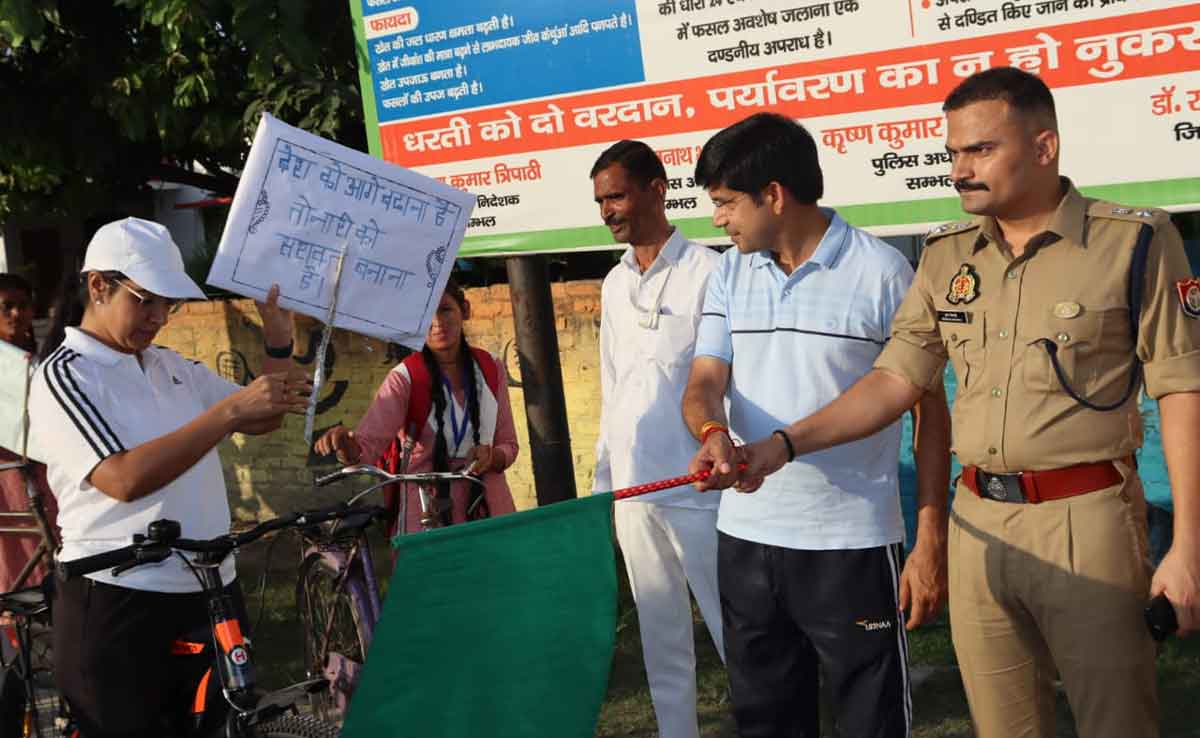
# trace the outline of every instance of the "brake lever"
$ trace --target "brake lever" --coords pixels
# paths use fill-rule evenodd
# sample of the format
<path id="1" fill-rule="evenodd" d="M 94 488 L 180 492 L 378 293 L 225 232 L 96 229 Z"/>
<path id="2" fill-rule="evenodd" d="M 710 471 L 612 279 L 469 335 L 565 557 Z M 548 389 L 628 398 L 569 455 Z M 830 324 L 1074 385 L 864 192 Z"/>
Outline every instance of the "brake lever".
<path id="1" fill-rule="evenodd" d="M 150 548 L 139 549 L 136 553 L 134 561 L 125 563 L 113 568 L 111 571 L 112 576 L 117 577 L 131 569 L 144 564 L 153 563 L 159 563 L 167 559 L 171 554 L 171 550 L 169 547 L 163 548 L 158 547 Z"/>

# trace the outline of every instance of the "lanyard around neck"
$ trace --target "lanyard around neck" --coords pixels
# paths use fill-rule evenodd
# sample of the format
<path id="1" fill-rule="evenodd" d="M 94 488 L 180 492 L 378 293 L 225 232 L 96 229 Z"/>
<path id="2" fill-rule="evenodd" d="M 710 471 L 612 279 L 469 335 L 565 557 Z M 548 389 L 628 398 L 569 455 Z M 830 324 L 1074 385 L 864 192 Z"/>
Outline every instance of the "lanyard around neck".
<path id="1" fill-rule="evenodd" d="M 448 378 L 444 374 L 442 380 L 445 387 L 448 398 L 448 403 L 450 414 L 450 421 L 454 444 L 453 452 L 457 452 L 465 436 L 470 424 L 469 412 L 465 412 L 461 426 L 458 422 L 457 418 L 456 405 L 451 384 Z M 464 381 L 468 381 L 464 376 Z"/>

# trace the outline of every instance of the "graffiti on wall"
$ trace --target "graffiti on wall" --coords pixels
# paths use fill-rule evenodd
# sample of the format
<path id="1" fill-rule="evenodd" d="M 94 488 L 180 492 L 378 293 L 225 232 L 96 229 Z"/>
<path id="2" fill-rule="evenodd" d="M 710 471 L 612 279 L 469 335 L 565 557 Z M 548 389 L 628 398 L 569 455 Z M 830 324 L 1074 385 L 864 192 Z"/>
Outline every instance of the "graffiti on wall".
<path id="1" fill-rule="evenodd" d="M 256 377 L 250 370 L 244 354 L 235 347 L 229 350 L 219 352 L 216 359 L 217 372 L 219 376 L 228 381 L 241 386 L 245 386 L 254 381 Z"/>

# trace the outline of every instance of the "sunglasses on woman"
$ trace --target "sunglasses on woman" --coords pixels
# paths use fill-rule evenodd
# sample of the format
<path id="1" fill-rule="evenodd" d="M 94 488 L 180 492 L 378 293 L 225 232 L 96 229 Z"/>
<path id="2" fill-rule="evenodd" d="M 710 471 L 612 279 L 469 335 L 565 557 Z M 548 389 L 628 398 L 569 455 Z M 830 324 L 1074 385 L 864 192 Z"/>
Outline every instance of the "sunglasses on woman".
<path id="1" fill-rule="evenodd" d="M 165 307 L 167 313 L 172 315 L 178 312 L 184 302 L 178 299 L 168 298 L 141 292 L 135 289 L 124 282 L 119 280 L 111 280 L 115 283 L 126 290 L 138 300 L 141 307 L 145 309 L 152 310 L 161 306 Z"/>

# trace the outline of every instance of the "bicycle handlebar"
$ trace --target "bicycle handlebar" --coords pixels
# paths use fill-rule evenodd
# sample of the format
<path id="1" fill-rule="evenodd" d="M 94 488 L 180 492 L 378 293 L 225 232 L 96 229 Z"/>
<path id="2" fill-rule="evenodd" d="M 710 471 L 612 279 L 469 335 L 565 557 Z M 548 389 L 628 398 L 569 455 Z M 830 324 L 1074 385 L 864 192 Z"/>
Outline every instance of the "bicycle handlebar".
<path id="1" fill-rule="evenodd" d="M 59 578 L 66 580 L 105 569 L 114 568 L 114 575 L 133 567 L 165 560 L 174 551 L 219 554 L 222 559 L 240 546 L 250 543 L 271 532 L 292 527 L 304 527 L 367 512 L 373 517 L 386 518 L 386 510 L 376 506 L 351 506 L 343 502 L 326 508 L 288 514 L 259 524 L 247 531 L 237 534 L 232 533 L 205 540 L 186 539 L 160 540 L 141 535 L 135 535 L 133 545 L 69 561 L 60 561 L 56 567 Z M 156 521 L 155 525 L 166 521 Z"/>
<path id="2" fill-rule="evenodd" d="M 125 547 L 69 561 L 59 561 L 56 566 L 57 573 L 60 579 L 66 580 L 104 569 L 117 567 L 126 563 L 136 557 L 139 548 L 136 544 Z"/>
<path id="3" fill-rule="evenodd" d="M 462 471 L 456 472 L 425 472 L 392 474 L 376 466 L 365 464 L 348 466 L 324 476 L 316 478 L 314 482 L 314 486 L 321 487 L 352 476 L 367 475 L 375 478 L 386 484 L 396 482 L 436 483 L 460 480 L 483 486 L 484 482 L 479 476 Z"/>
<path id="4" fill-rule="evenodd" d="M 383 476 L 386 480 L 387 472 L 375 466 L 364 464 L 358 464 L 347 466 L 331 473 L 314 479 L 314 486 L 321 487 L 351 476 L 362 474 L 378 477 Z"/>

